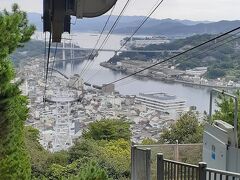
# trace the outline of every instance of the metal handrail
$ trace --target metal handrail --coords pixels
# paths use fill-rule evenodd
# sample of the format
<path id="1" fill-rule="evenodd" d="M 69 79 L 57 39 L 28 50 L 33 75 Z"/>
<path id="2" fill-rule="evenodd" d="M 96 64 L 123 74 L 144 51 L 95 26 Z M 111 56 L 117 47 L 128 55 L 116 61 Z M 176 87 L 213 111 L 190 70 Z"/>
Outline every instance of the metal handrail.
<path id="1" fill-rule="evenodd" d="M 149 148 L 154 147 L 169 146 L 176 146 L 176 144 L 155 144 L 151 145 L 134 145 L 137 147 L 141 147 L 139 148 L 144 147 L 148 147 Z M 192 144 L 177 144 L 180 146 L 200 146 L 204 144 L 201 143 L 196 143 Z"/>
<path id="2" fill-rule="evenodd" d="M 194 168 L 198 168 L 198 166 L 196 165 L 189 164 L 187 163 L 179 162 L 172 160 L 164 159 L 164 162 L 167 162 L 179 165 L 186 166 Z"/>
<path id="3" fill-rule="evenodd" d="M 222 170 L 213 169 L 211 168 L 207 168 L 206 171 L 210 173 L 214 173 L 227 176 L 232 176 L 238 178 L 240 178 L 240 174 L 238 173 L 230 172 Z"/>

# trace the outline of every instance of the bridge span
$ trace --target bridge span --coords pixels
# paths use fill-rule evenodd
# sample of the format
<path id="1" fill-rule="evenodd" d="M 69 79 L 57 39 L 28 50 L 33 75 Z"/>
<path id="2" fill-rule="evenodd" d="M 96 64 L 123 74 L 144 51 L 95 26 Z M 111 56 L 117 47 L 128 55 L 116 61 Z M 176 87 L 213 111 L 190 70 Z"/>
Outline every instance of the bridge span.
<path id="1" fill-rule="evenodd" d="M 166 53 L 164 52 L 173 53 L 180 53 L 183 51 L 179 50 L 120 50 L 120 51 L 113 49 L 99 49 L 101 50 L 97 50 L 95 51 L 110 52 L 127 52 L 138 53 L 136 52 L 145 53 Z M 80 51 L 91 51 L 94 49 L 90 48 L 79 48 L 63 47 L 58 47 L 58 50 L 65 50 Z M 51 47 L 51 49 L 56 49 L 53 47 Z"/>

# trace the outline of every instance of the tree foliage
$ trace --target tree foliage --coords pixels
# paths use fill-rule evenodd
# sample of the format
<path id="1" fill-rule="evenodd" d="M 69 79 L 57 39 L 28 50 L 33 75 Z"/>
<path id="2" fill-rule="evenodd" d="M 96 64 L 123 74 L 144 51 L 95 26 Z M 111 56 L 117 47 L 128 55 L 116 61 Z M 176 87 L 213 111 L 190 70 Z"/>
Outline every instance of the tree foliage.
<path id="1" fill-rule="evenodd" d="M 63 167 L 64 167 L 68 165 L 69 156 L 68 152 L 64 151 L 63 151 L 52 153 L 44 149 L 40 143 L 39 142 L 39 131 L 29 126 L 25 126 L 25 140 L 28 153 L 30 157 L 32 175 L 31 179 L 41 179 L 53 177 L 52 176 L 54 168 L 55 166 L 58 171 L 58 167 Z M 71 169 L 71 166 L 67 168 Z M 52 175 L 50 177 L 49 173 L 50 174 Z"/>
<path id="2" fill-rule="evenodd" d="M 213 119 L 216 119 L 223 120 L 232 125 L 233 125 L 234 121 L 233 122 L 234 116 L 234 100 L 231 98 L 227 97 L 223 95 L 219 95 L 217 100 L 216 103 L 216 104 L 219 109 L 215 111 L 215 113 L 213 117 Z M 239 100 L 240 96 L 240 92 L 238 91 L 235 93 Z M 238 118 L 240 118 L 240 114 L 238 114 Z M 239 104 L 237 105 L 240 105 L 240 101 Z M 240 110 L 239 111 L 240 113 Z"/>
<path id="3" fill-rule="evenodd" d="M 72 162 L 82 158 L 93 158 L 98 156 L 98 144 L 94 140 L 88 139 L 79 139 L 75 142 L 74 146 L 71 147 L 69 151 L 70 161 Z"/>
<path id="4" fill-rule="evenodd" d="M 24 139 L 24 123 L 27 118 L 28 112 L 27 103 L 27 98 L 21 95 L 21 93 L 18 87 L 19 83 L 11 83 L 15 76 L 11 61 L 9 59 L 9 55 L 17 48 L 21 46 L 29 40 L 35 29 L 34 26 L 29 25 L 27 18 L 26 13 L 19 10 L 18 6 L 15 3 L 12 7 L 12 12 L 4 11 L 0 13 L 0 82 L 0 169 L 1 179 L 30 179 L 31 170 L 30 167 L 29 158 L 26 149 Z"/>
<path id="5" fill-rule="evenodd" d="M 130 124 L 122 120 L 106 119 L 102 119 L 104 120 L 94 122 L 89 124 L 88 130 L 83 133 L 83 138 L 76 141 L 74 146 L 69 150 L 70 157 L 70 161 L 72 162 L 86 158 L 92 159 L 100 164 L 102 168 L 106 170 L 109 177 L 114 179 L 129 178 L 130 176 L 130 135 L 131 137 L 130 128 Z"/>
<path id="6" fill-rule="evenodd" d="M 232 76 L 232 80 L 237 77 L 240 77 L 240 70 L 239 72 L 240 63 L 239 59 L 240 53 L 237 49 L 237 47 L 240 42 L 238 35 L 234 35 L 235 41 L 224 44 L 213 51 L 211 51 L 204 53 L 199 53 L 199 51 L 191 52 L 174 59 L 173 61 L 169 62 L 170 66 L 173 65 L 179 69 L 184 70 L 191 69 L 197 67 L 208 67 L 207 73 L 204 75 L 208 78 L 213 79 L 220 78 L 226 76 Z M 186 50 L 210 39 L 216 37 L 216 35 L 204 34 L 200 35 L 195 35 L 181 39 L 177 39 L 173 40 L 168 43 L 158 44 L 152 44 L 145 47 L 131 47 L 135 50 L 162 50 L 164 53 L 158 53 L 136 52 L 138 53 L 123 52 L 115 56 L 108 61 L 111 63 L 116 63 L 125 59 L 133 60 L 135 59 L 143 61 L 151 61 L 154 59 L 166 59 L 174 55 L 168 51 L 175 50 Z M 202 47 L 204 50 L 202 51 L 208 50 L 209 46 L 216 46 L 216 43 L 220 43 L 217 40 Z"/>
<path id="7" fill-rule="evenodd" d="M 120 140 L 111 141 L 106 143 L 102 143 L 101 147 L 99 148 L 100 152 L 99 157 L 99 163 L 107 170 L 109 177 L 111 177 L 114 179 L 129 178 L 130 176 L 130 155 L 131 145 L 130 147 L 130 142 L 123 139 L 118 139 Z"/>
<path id="8" fill-rule="evenodd" d="M 226 73 L 223 69 L 211 67 L 212 68 L 208 68 L 207 77 L 209 77 L 211 79 L 215 79 L 220 78 L 226 75 Z"/>
<path id="9" fill-rule="evenodd" d="M 93 138 L 98 133 L 91 133 L 95 132 L 95 128 L 86 132 L 88 134 L 87 138 L 82 137 L 76 140 L 73 146 L 66 152 L 65 151 L 59 152 L 51 153 L 43 149 L 39 142 L 39 131 L 30 127 L 26 127 L 26 140 L 29 153 L 31 157 L 32 173 L 32 179 L 51 179 L 55 180 L 70 179 L 81 179 L 86 180 L 97 179 L 101 180 L 116 179 L 130 179 L 130 152 L 131 148 L 129 139 L 130 139 L 129 123 L 119 120 L 104 120 L 90 124 L 88 128 L 93 127 L 93 124 L 101 124 L 98 128 L 97 132 L 103 132 L 109 135 L 107 139 L 101 138 L 96 138 L 97 140 Z M 122 136 L 115 133 L 124 128 L 126 128 L 126 133 L 125 131 Z M 113 129 L 110 131 L 103 131 L 107 128 Z M 107 122 L 106 124 L 102 122 Z"/>
<path id="10" fill-rule="evenodd" d="M 216 110 L 214 115 L 213 116 L 213 120 L 222 120 L 232 125 L 233 127 L 234 123 L 234 100 L 231 98 L 227 97 L 223 95 L 219 95 L 217 100 L 216 103 L 218 110 Z M 240 120 L 239 122 L 240 116 L 240 108 L 238 108 L 238 127 L 240 127 Z M 236 95 L 239 100 L 240 98 L 240 91 L 238 91 L 234 93 Z M 240 131 L 238 128 L 238 136 L 240 137 Z M 240 103 L 238 100 L 238 107 L 240 107 Z M 240 138 L 239 139 L 238 141 L 240 142 Z"/>
<path id="11" fill-rule="evenodd" d="M 130 140 L 131 134 L 130 129 L 130 125 L 129 123 L 122 120 L 109 119 L 105 119 L 100 121 L 94 122 L 89 124 L 88 131 L 86 131 L 83 133 L 83 137 L 87 139 L 102 140 L 114 140 L 121 139 Z"/>
<path id="12" fill-rule="evenodd" d="M 158 144 L 156 143 L 158 142 L 153 139 L 149 138 L 145 138 L 145 140 L 144 138 L 141 144 L 144 145 L 149 145 Z"/>
<path id="13" fill-rule="evenodd" d="M 75 177 L 69 179 L 71 180 L 110 180 L 110 177 L 109 179 L 107 173 L 100 165 L 93 161 L 91 161 L 87 163 L 81 168 L 80 167 L 80 171 L 79 174 Z"/>
<path id="14" fill-rule="evenodd" d="M 177 121 L 176 123 L 170 126 L 170 129 L 164 130 L 161 136 L 160 141 L 162 143 L 166 143 L 175 144 L 177 140 L 178 142 L 178 143 L 182 144 L 193 143 L 198 143 L 202 142 L 203 126 L 200 124 L 199 123 L 196 114 L 192 112 L 188 112 L 188 113 L 183 114 Z"/>

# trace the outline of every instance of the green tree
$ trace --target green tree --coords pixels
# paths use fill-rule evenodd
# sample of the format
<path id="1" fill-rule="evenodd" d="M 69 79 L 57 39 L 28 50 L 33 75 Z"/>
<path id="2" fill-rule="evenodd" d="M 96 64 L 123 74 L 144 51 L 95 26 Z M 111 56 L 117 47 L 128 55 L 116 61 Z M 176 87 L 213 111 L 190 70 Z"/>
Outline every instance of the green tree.
<path id="1" fill-rule="evenodd" d="M 107 170 L 109 177 L 114 178 L 112 179 L 130 178 L 130 154 L 131 147 L 130 142 L 123 139 L 119 139 L 119 140 L 112 141 L 105 143 L 100 144 L 98 162 Z"/>
<path id="2" fill-rule="evenodd" d="M 214 116 L 213 114 L 213 119 L 219 119 L 224 121 L 232 125 L 233 125 L 234 121 L 234 100 L 231 98 L 227 97 L 223 95 L 219 95 L 217 100 L 216 103 L 218 110 L 216 110 Z M 239 100 L 240 96 L 240 92 L 238 91 L 235 93 Z M 240 116 L 240 114 L 238 114 L 238 119 Z M 240 101 L 239 104 L 240 106 Z M 240 113 L 240 110 L 239 111 Z"/>
<path id="3" fill-rule="evenodd" d="M 74 146 L 71 147 L 69 151 L 70 160 L 71 162 L 75 161 L 79 159 L 86 158 L 93 158 L 98 156 L 98 151 L 99 151 L 97 142 L 91 139 L 79 139 L 75 142 Z"/>
<path id="4" fill-rule="evenodd" d="M 219 96 L 218 97 L 218 101 L 217 99 L 216 104 L 218 108 L 218 110 L 216 110 L 214 115 L 213 116 L 213 120 L 222 120 L 232 125 L 233 127 L 234 123 L 234 100 L 231 98 L 221 95 Z M 240 114 L 240 108 L 238 108 L 238 126 L 239 128 L 240 126 L 240 120 L 239 122 Z M 240 91 L 238 91 L 234 93 L 238 98 L 239 100 L 240 98 Z M 238 137 L 240 137 L 240 129 L 238 128 Z M 238 107 L 240 107 L 240 103 L 238 100 Z M 240 144 L 240 138 L 238 140 Z"/>
<path id="5" fill-rule="evenodd" d="M 170 126 L 170 129 L 164 130 L 160 138 L 160 142 L 162 143 L 166 143 L 175 144 L 178 139 L 178 143 L 184 143 L 182 144 L 191 143 L 198 143 L 202 142 L 203 126 L 200 124 L 199 123 L 196 114 L 192 112 L 188 112 L 188 113 L 183 114 L 177 121 L 176 123 Z"/>
<path id="6" fill-rule="evenodd" d="M 18 5 L 14 4 L 12 7 L 12 12 L 8 12 L 5 10 L 0 13 L 0 82 L 0 172 L 1 176 L 0 179 L 30 179 L 31 171 L 29 159 L 26 149 L 24 138 L 24 123 L 27 118 L 28 114 L 27 102 L 27 98 L 21 95 L 21 92 L 18 87 L 19 83 L 11 83 L 15 75 L 9 56 L 17 47 L 21 47 L 26 42 L 29 40 L 35 29 L 34 26 L 29 25 L 27 18 L 26 13 L 19 10 Z"/>
<path id="7" fill-rule="evenodd" d="M 66 180 L 75 175 L 80 171 L 80 167 L 85 166 L 85 164 L 80 162 L 81 161 L 76 161 L 72 163 L 65 166 L 63 166 L 59 164 L 51 164 L 49 169 L 48 170 L 48 174 L 46 176 L 47 179 L 60 180 Z"/>
<path id="8" fill-rule="evenodd" d="M 46 175 L 47 167 L 47 158 L 48 158 L 50 153 L 43 148 L 39 142 L 39 131 L 29 126 L 25 127 L 25 141 L 28 153 L 30 157 L 31 167 L 32 173 L 32 177 L 34 177 L 38 178 L 43 177 Z"/>
<path id="9" fill-rule="evenodd" d="M 52 153 L 44 149 L 40 143 L 39 142 L 39 131 L 30 126 L 26 126 L 25 129 L 25 141 L 28 153 L 30 157 L 31 166 L 32 174 L 32 179 L 42 179 L 52 177 L 52 174 L 57 173 L 59 169 L 58 167 L 65 167 L 70 164 L 69 163 L 69 154 L 67 151 L 63 151 Z M 72 166 L 67 167 L 67 170 L 71 170 L 74 165 L 70 165 Z M 48 175 L 51 174 L 51 176 Z M 52 170 L 57 170 L 55 171 Z"/>
<path id="10" fill-rule="evenodd" d="M 83 137 L 87 139 L 102 140 L 114 140 L 121 139 L 130 140 L 131 135 L 130 128 L 130 123 L 123 120 L 108 119 L 104 119 L 104 120 L 94 122 L 89 124 L 88 130 L 84 132 L 83 133 Z"/>
<path id="11" fill-rule="evenodd" d="M 74 163 L 75 162 L 79 161 L 83 162 L 79 164 L 83 164 L 92 160 L 99 163 L 106 171 L 109 177 L 113 178 L 114 179 L 119 179 L 123 177 L 129 177 L 130 175 L 130 149 L 131 151 L 130 141 L 129 141 L 122 139 L 108 141 L 106 140 L 102 140 L 96 141 L 92 139 L 78 139 L 80 140 L 76 141 L 74 146 L 70 148 L 69 153 L 70 158 L 70 162 Z"/>
<path id="12" fill-rule="evenodd" d="M 95 162 L 93 161 L 91 161 L 89 162 L 80 168 L 80 170 L 79 174 L 75 177 L 74 177 L 70 180 L 110 180 L 110 178 L 108 178 L 107 172 L 102 168 Z"/>
<path id="13" fill-rule="evenodd" d="M 211 79 L 215 79 L 220 78 L 226 75 L 225 71 L 222 69 L 213 67 L 209 67 L 211 68 L 208 68 L 207 77 Z"/>
<path id="14" fill-rule="evenodd" d="M 158 142 L 150 138 L 147 138 L 143 139 L 143 140 L 141 144 L 144 145 L 151 145 L 159 143 Z"/>

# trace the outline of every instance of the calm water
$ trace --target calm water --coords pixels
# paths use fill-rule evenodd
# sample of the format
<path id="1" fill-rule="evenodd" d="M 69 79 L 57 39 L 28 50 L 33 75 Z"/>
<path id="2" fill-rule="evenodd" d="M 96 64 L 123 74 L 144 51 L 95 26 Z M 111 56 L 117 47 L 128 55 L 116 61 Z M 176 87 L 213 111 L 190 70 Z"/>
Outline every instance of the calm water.
<path id="1" fill-rule="evenodd" d="M 180 97 L 186 100 L 188 106 L 196 106 L 199 111 L 202 112 L 209 109 L 209 88 L 202 88 L 192 87 L 180 84 L 170 83 L 166 83 L 158 81 L 151 80 L 145 79 L 141 79 L 134 77 L 132 77 L 116 84 L 116 90 L 125 95 L 137 95 L 141 93 L 163 92 Z M 101 67 L 99 64 L 100 63 L 108 60 L 115 55 L 111 52 L 100 52 L 98 57 L 94 61 L 84 75 L 84 80 L 97 85 L 101 85 L 105 83 L 109 83 L 120 78 L 124 76 L 124 74 L 114 72 L 109 69 Z M 84 33 L 79 34 L 75 34 L 74 39 L 74 43 L 75 43 L 82 47 L 86 47 L 92 48 L 98 37 L 90 34 Z M 68 75 L 80 73 L 87 62 L 86 61 L 72 67 L 70 64 L 67 64 L 66 68 L 60 70 Z M 110 37 L 110 38 L 105 48 L 116 49 L 120 47 L 120 41 L 125 37 L 118 35 L 114 35 Z"/>

